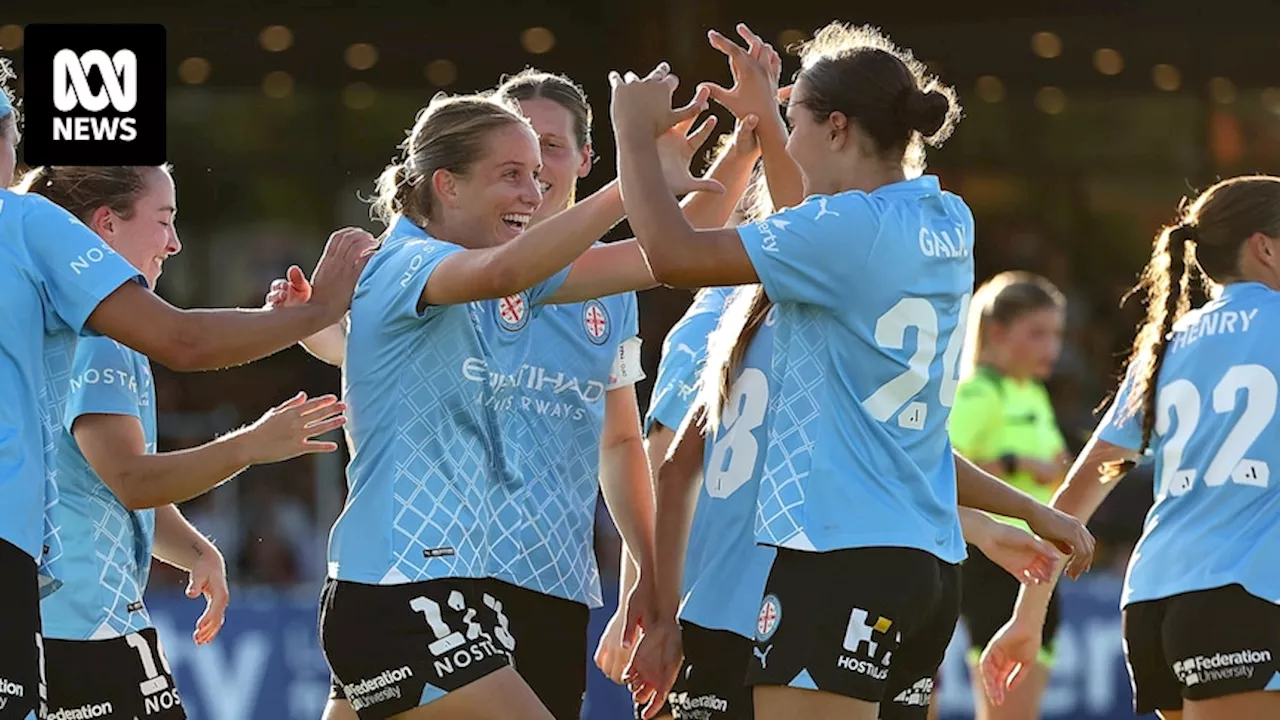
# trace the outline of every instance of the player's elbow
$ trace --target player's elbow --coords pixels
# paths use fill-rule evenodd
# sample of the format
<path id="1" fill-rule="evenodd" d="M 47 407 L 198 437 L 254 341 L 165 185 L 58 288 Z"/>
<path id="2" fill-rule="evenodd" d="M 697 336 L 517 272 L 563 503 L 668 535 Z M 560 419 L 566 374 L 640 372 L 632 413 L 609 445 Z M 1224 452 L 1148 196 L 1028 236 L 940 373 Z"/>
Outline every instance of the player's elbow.
<path id="1" fill-rule="evenodd" d="M 112 467 L 95 470 L 103 481 L 110 489 L 123 506 L 130 511 L 137 511 L 153 508 L 166 503 L 157 502 L 147 490 L 147 484 L 141 470 L 129 463 L 120 463 Z"/>
<path id="2" fill-rule="evenodd" d="M 175 317 L 152 350 L 147 353 L 149 357 L 172 371 L 181 372 L 189 372 L 211 368 L 207 358 L 216 339 L 203 331 L 195 314 L 180 310 L 175 310 Z"/>

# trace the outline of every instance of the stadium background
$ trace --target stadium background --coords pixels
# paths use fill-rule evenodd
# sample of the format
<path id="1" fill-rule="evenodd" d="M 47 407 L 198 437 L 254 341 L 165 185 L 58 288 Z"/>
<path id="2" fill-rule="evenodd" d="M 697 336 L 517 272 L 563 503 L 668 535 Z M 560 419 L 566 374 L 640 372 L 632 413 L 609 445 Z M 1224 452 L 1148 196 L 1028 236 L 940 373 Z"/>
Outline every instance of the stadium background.
<path id="1" fill-rule="evenodd" d="M 1185 193 L 1228 174 L 1280 170 L 1280 88 L 1270 86 L 1280 47 L 1273 29 L 1280 12 L 1268 2 L 1042 3 L 1035 8 L 1014 2 L 836 4 L 816 1 L 678 0 L 620 4 L 562 1 L 298 3 L 96 3 L 7 0 L 0 9 L 0 48 L 22 73 L 22 25 L 34 22 L 161 22 L 169 28 L 169 154 L 179 189 L 182 254 L 168 262 L 158 290 L 177 305 L 259 305 L 269 282 L 293 262 L 310 268 L 330 230 L 352 223 L 378 231 L 361 200 L 419 109 L 436 91 L 477 91 L 528 65 L 566 73 L 585 85 L 595 107 L 597 168 L 579 191 L 587 194 L 613 176 L 605 72 L 612 68 L 646 69 L 666 58 L 686 81 L 729 79 L 723 58 L 705 44 L 705 29 L 745 21 L 780 48 L 833 19 L 880 24 L 959 90 L 967 117 L 945 149 L 932 155 L 929 169 L 972 204 L 980 233 L 979 280 L 1011 267 L 1041 272 L 1063 288 L 1069 299 L 1068 339 L 1050 386 L 1064 430 L 1076 449 L 1082 444 L 1132 335 L 1138 308 L 1120 309 L 1117 301 L 1145 259 L 1151 235 Z M 233 585 L 233 603 L 223 635 L 210 647 L 194 649 L 188 635 L 201 604 L 181 597 L 184 575 L 156 566 L 148 596 L 193 720 L 316 719 L 327 691 L 327 672 L 315 640 L 315 601 L 323 573 L 325 533 L 343 503 L 343 456 L 334 454 L 255 469 L 182 509 L 223 548 Z M 1091 579 L 1069 586 L 1060 657 L 1045 707 L 1047 718 L 1132 718 L 1119 638 L 1118 577 L 1150 500 L 1150 477 L 1128 478 L 1091 525 L 1104 547 Z M 339 390 L 339 372 L 294 349 L 247 367 L 195 376 L 156 371 L 161 449 L 188 447 L 247 422 L 300 387 L 314 394 Z M 688 303 L 688 293 L 657 289 L 640 296 L 646 371 L 653 377 L 662 336 Z M 962 659 L 949 654 L 940 691 L 944 718 L 966 718 L 971 713 Z M 593 671 L 585 718 L 625 717 L 624 694 Z M 617 535 L 602 513 L 597 541 L 608 593 L 616 584 Z M 593 631 L 608 618 L 608 607 L 594 616 Z M 788 54 L 784 75 L 797 66 Z"/>

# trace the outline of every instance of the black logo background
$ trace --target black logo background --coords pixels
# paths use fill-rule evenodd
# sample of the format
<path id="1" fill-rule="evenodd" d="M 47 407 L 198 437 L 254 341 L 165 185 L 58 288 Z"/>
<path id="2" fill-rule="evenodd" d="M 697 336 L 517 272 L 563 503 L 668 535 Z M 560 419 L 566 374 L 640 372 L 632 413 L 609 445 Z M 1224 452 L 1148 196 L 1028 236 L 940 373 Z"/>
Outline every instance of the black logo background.
<path id="1" fill-rule="evenodd" d="M 159 24 L 32 24 L 25 27 L 23 122 L 23 159 L 28 166 L 47 165 L 160 165 L 166 161 L 166 29 Z M 100 112 L 91 113 L 80 107 L 64 115 L 55 108 L 53 93 L 53 61 L 55 53 L 68 48 L 79 54 L 92 50 L 101 50 L 109 56 L 122 49 L 132 50 L 137 58 L 137 105 L 128 113 L 118 113 L 110 104 Z M 134 118 L 137 136 L 131 141 L 113 140 L 54 140 L 54 121 L 56 117 Z M 104 83 L 97 70 L 90 69 L 88 79 L 91 89 L 99 91 Z"/>

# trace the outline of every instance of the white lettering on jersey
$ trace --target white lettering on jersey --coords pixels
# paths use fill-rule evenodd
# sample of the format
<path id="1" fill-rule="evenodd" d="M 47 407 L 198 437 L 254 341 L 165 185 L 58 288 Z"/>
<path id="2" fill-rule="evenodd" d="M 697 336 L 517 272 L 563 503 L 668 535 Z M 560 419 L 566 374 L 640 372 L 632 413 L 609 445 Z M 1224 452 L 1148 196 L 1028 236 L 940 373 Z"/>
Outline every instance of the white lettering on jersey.
<path id="1" fill-rule="evenodd" d="M 1252 322 L 1258 311 L 1257 307 L 1247 311 L 1225 310 L 1201 314 L 1198 318 L 1188 319 L 1188 326 L 1176 335 L 1170 351 L 1176 351 L 1192 344 L 1203 337 L 1224 334 L 1247 333 L 1252 326 Z"/>

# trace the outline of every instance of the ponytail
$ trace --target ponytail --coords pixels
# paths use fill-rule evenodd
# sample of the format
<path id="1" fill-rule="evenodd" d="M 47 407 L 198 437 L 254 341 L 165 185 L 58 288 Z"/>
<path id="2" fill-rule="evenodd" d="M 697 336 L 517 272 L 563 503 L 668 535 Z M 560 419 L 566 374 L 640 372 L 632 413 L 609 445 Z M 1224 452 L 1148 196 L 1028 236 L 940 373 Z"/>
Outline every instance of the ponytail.
<path id="1" fill-rule="evenodd" d="M 738 288 L 727 303 L 718 327 L 708 338 L 707 362 L 703 371 L 699 404 L 705 407 L 707 427 L 712 433 L 718 429 L 725 405 L 728 401 L 732 383 L 750 342 L 772 306 L 761 284 L 754 284 Z"/>
<path id="2" fill-rule="evenodd" d="M 1126 373 L 1131 383 L 1125 407 L 1117 409 L 1119 419 L 1139 417 L 1141 424 L 1141 445 L 1138 452 L 1143 453 L 1149 447 L 1156 422 L 1158 379 L 1174 324 L 1189 310 L 1189 293 L 1192 271 L 1195 266 L 1195 228 L 1185 223 L 1164 229 L 1154 245 L 1151 258 L 1144 269 L 1138 284 L 1125 298 L 1140 290 L 1145 293 L 1147 312 L 1127 364 Z M 1106 469 L 1106 476 L 1117 477 L 1133 467 L 1134 461 L 1110 464 Z"/>

